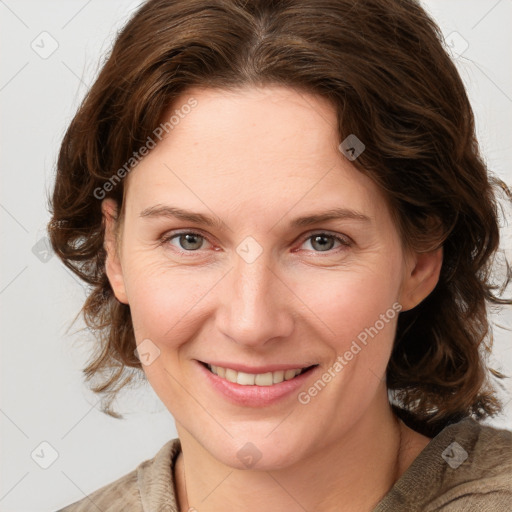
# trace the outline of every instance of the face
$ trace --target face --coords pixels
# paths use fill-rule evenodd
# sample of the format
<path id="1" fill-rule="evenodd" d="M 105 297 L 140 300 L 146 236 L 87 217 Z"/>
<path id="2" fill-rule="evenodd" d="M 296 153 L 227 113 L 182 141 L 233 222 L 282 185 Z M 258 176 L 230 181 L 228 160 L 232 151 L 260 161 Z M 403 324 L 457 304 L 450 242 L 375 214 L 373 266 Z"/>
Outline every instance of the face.
<path id="1" fill-rule="evenodd" d="M 202 89 L 190 90 L 177 101 L 173 111 L 193 96 L 198 103 L 129 175 L 117 251 L 114 238 L 113 201 L 102 202 L 107 224 L 107 273 L 118 300 L 130 305 L 136 340 L 147 363 L 142 365 L 148 380 L 175 419 L 179 430 L 185 431 L 216 459 L 232 467 L 245 468 L 241 454 L 262 455 L 260 468 L 282 468 L 336 442 L 365 418 L 377 421 L 387 398 L 384 374 L 391 352 L 399 309 L 411 309 L 431 291 L 437 279 L 440 259 L 404 251 L 385 199 L 375 184 L 340 153 L 334 108 L 321 98 L 278 87 L 240 89 L 236 92 Z M 220 366 L 216 376 L 206 365 Z M 295 377 L 293 370 L 309 369 Z"/>

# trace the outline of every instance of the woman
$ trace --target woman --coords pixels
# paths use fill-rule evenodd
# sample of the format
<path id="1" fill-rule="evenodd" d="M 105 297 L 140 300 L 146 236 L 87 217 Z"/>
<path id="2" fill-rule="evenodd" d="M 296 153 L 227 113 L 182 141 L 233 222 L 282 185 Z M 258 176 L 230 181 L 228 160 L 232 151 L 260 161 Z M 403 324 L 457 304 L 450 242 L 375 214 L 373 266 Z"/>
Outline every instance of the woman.
<path id="1" fill-rule="evenodd" d="M 132 472 L 63 510 L 197 511 L 310 510 L 320 511 L 509 510 L 512 499 L 512 433 L 478 423 L 501 410 L 490 376 L 504 377 L 486 366 L 486 354 L 491 346 L 487 307 L 512 302 L 499 296 L 490 267 L 499 245 L 497 206 L 498 180 L 489 174 L 478 151 L 472 111 L 459 75 L 443 47 L 439 29 L 414 0 L 323 1 L 148 0 L 120 33 L 110 56 L 67 131 L 59 157 L 50 234 L 55 251 L 70 268 L 92 286 L 83 311 L 89 326 L 98 332 L 98 352 L 84 371 L 88 379 L 104 379 L 92 389 L 104 396 L 107 414 L 116 394 L 140 369 L 175 419 L 178 436 Z"/>

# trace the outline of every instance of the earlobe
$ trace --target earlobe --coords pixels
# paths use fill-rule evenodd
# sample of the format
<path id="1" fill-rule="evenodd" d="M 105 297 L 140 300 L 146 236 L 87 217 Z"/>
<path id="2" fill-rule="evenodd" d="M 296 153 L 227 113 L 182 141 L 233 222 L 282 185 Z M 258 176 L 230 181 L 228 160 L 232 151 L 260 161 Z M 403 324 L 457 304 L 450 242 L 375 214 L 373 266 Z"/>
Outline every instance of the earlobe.
<path id="1" fill-rule="evenodd" d="M 439 247 L 438 249 L 424 253 L 415 253 L 403 284 L 400 302 L 403 308 L 402 311 L 406 311 L 412 309 L 425 299 L 434 289 L 438 283 L 443 260 L 443 248 Z"/>
<path id="2" fill-rule="evenodd" d="M 107 253 L 105 265 L 106 273 L 115 296 L 121 303 L 128 304 L 119 252 L 117 228 L 118 224 L 118 210 L 117 203 L 112 199 L 108 198 L 103 200 L 101 206 L 105 229 L 104 240 L 104 247 Z"/>

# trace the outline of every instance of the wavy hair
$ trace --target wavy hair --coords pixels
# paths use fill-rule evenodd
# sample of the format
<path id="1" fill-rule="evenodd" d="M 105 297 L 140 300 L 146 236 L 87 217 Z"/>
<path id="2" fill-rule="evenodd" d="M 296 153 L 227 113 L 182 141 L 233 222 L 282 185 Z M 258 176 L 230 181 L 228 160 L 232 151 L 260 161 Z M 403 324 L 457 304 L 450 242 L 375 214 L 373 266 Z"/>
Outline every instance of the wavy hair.
<path id="1" fill-rule="evenodd" d="M 474 117 L 461 77 L 445 46 L 439 27 L 415 0 L 194 0 L 149 0 L 132 16 L 118 36 L 95 81 L 66 131 L 58 156 L 56 180 L 51 201 L 52 218 L 48 228 L 53 248 L 65 264 L 91 287 L 82 311 L 88 327 L 96 333 L 95 352 L 84 371 L 86 381 L 100 380 L 90 387 L 102 396 L 104 413 L 120 417 L 111 407 L 116 394 L 142 369 L 134 353 L 135 343 L 129 307 L 116 300 L 105 272 L 104 228 L 99 197 L 111 197 L 123 206 L 124 181 L 112 187 L 103 186 L 153 134 L 175 99 L 190 87 L 199 86 L 227 90 L 253 86 L 282 85 L 326 98 L 336 112 L 340 141 L 354 133 L 367 147 L 353 164 L 377 184 L 389 203 L 404 245 L 420 252 L 443 246 L 444 258 L 438 284 L 431 294 L 415 308 L 399 315 L 394 346 L 386 372 L 387 384 L 397 409 L 418 431 L 432 435 L 448 424 L 469 415 L 479 419 L 497 414 L 502 408 L 490 375 L 505 377 L 486 365 L 492 344 L 492 327 L 487 316 L 491 305 L 512 304 L 512 300 L 501 298 L 512 277 L 508 264 L 498 284 L 492 276 L 493 263 L 499 253 L 500 228 L 498 191 L 505 191 L 512 200 L 509 189 L 489 171 L 481 156 L 475 134 Z"/>

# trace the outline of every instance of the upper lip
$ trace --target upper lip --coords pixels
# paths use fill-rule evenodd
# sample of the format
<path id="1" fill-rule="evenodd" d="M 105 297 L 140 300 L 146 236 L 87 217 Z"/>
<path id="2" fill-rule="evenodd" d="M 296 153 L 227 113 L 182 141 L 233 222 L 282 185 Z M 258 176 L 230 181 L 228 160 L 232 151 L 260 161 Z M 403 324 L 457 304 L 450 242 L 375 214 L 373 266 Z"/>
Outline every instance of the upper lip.
<path id="1" fill-rule="evenodd" d="M 311 366 L 315 366 L 315 364 L 304 364 L 300 363 L 294 364 L 270 364 L 262 366 L 251 366 L 238 363 L 219 361 L 199 361 L 205 364 L 227 368 L 240 372 L 258 374 L 279 371 L 283 370 L 284 371 L 292 369 L 303 369 Z"/>

